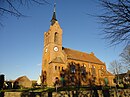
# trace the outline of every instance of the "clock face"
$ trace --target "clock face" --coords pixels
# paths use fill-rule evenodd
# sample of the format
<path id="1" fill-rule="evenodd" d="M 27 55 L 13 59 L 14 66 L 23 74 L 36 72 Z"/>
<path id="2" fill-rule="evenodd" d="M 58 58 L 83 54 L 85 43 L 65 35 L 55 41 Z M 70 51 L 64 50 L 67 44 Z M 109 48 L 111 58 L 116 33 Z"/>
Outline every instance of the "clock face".
<path id="1" fill-rule="evenodd" d="M 58 47 L 55 46 L 54 49 L 54 51 L 58 51 Z"/>

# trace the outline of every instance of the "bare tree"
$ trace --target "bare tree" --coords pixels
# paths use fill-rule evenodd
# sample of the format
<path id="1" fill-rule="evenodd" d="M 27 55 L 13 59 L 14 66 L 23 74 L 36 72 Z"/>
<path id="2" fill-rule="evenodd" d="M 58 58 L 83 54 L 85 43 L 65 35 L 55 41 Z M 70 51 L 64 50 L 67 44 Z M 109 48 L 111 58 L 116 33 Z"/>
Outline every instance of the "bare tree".
<path id="1" fill-rule="evenodd" d="M 121 63 L 119 61 L 115 60 L 113 62 L 110 63 L 110 65 L 109 65 L 109 69 L 112 73 L 116 75 L 114 81 L 116 83 L 116 85 L 118 85 L 120 78 L 119 78 L 119 74 L 121 74 L 123 69 L 122 69 L 122 66 Z M 117 91 L 118 92 L 116 87 L 116 95 L 118 95 Z M 117 97 L 118 97 L 118 96 Z"/>
<path id="2" fill-rule="evenodd" d="M 0 17 L 4 17 L 8 14 L 12 15 L 16 17 L 21 17 L 26 16 L 22 14 L 19 10 L 20 7 L 29 7 L 29 5 L 38 4 L 40 5 L 49 4 L 46 0 L 0 0 Z M 2 26 L 2 22 L 0 22 L 1 27 Z"/>
<path id="3" fill-rule="evenodd" d="M 124 43 L 129 44 L 130 42 L 130 0 L 100 0 L 100 2 L 102 6 L 105 10 L 102 12 L 104 12 L 103 14 L 99 16 L 101 20 L 101 22 L 104 26 L 105 37 L 104 38 L 109 40 L 111 45 L 116 45 L 122 43 Z"/>
<path id="4" fill-rule="evenodd" d="M 120 55 L 122 63 L 125 65 L 127 70 L 130 70 L 130 45 L 129 45 L 125 47 L 123 51 Z"/>
<path id="5" fill-rule="evenodd" d="M 114 61 L 110 63 L 109 68 L 109 69 L 113 74 L 117 75 L 123 72 L 122 69 L 123 66 L 122 65 L 119 61 L 115 60 Z"/>

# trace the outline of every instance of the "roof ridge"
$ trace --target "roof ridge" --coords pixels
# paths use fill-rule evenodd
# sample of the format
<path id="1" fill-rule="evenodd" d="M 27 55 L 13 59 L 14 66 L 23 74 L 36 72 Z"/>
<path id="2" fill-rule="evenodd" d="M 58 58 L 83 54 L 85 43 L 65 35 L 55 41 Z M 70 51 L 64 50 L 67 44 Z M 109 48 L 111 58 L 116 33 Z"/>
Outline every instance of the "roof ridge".
<path id="1" fill-rule="evenodd" d="M 69 48 L 65 48 L 65 47 L 62 49 L 67 49 L 71 50 L 82 53 L 88 54 L 90 53 L 80 51 L 78 50 L 73 49 Z"/>

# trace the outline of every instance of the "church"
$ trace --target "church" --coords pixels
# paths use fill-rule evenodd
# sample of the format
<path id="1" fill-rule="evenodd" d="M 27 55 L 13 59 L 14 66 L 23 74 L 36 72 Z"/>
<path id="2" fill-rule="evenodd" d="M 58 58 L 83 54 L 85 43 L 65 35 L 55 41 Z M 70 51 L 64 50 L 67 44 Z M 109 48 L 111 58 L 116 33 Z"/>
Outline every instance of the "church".
<path id="1" fill-rule="evenodd" d="M 44 44 L 42 62 L 42 72 L 41 74 L 42 84 L 47 86 L 49 87 L 53 87 L 56 80 L 58 80 L 64 85 L 80 85 L 85 86 L 93 84 L 98 85 L 107 85 L 111 86 L 115 84 L 113 83 L 114 75 L 107 71 L 105 63 L 104 63 L 95 56 L 93 52 L 91 53 L 87 53 L 80 51 L 75 50 L 70 48 L 63 47 L 62 42 L 62 29 L 60 26 L 56 17 L 56 12 L 55 7 L 54 5 L 54 9 L 53 13 L 49 30 L 46 32 L 44 32 Z"/>

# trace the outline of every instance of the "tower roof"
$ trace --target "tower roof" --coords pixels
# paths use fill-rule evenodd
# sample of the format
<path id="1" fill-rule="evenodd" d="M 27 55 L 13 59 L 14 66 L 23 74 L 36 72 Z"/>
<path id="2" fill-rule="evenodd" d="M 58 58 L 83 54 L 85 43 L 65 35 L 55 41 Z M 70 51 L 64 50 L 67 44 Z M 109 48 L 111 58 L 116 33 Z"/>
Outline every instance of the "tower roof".
<path id="1" fill-rule="evenodd" d="M 52 25 L 57 21 L 56 16 L 56 3 L 54 4 L 54 8 L 53 15 L 51 21 L 51 25 Z"/>

